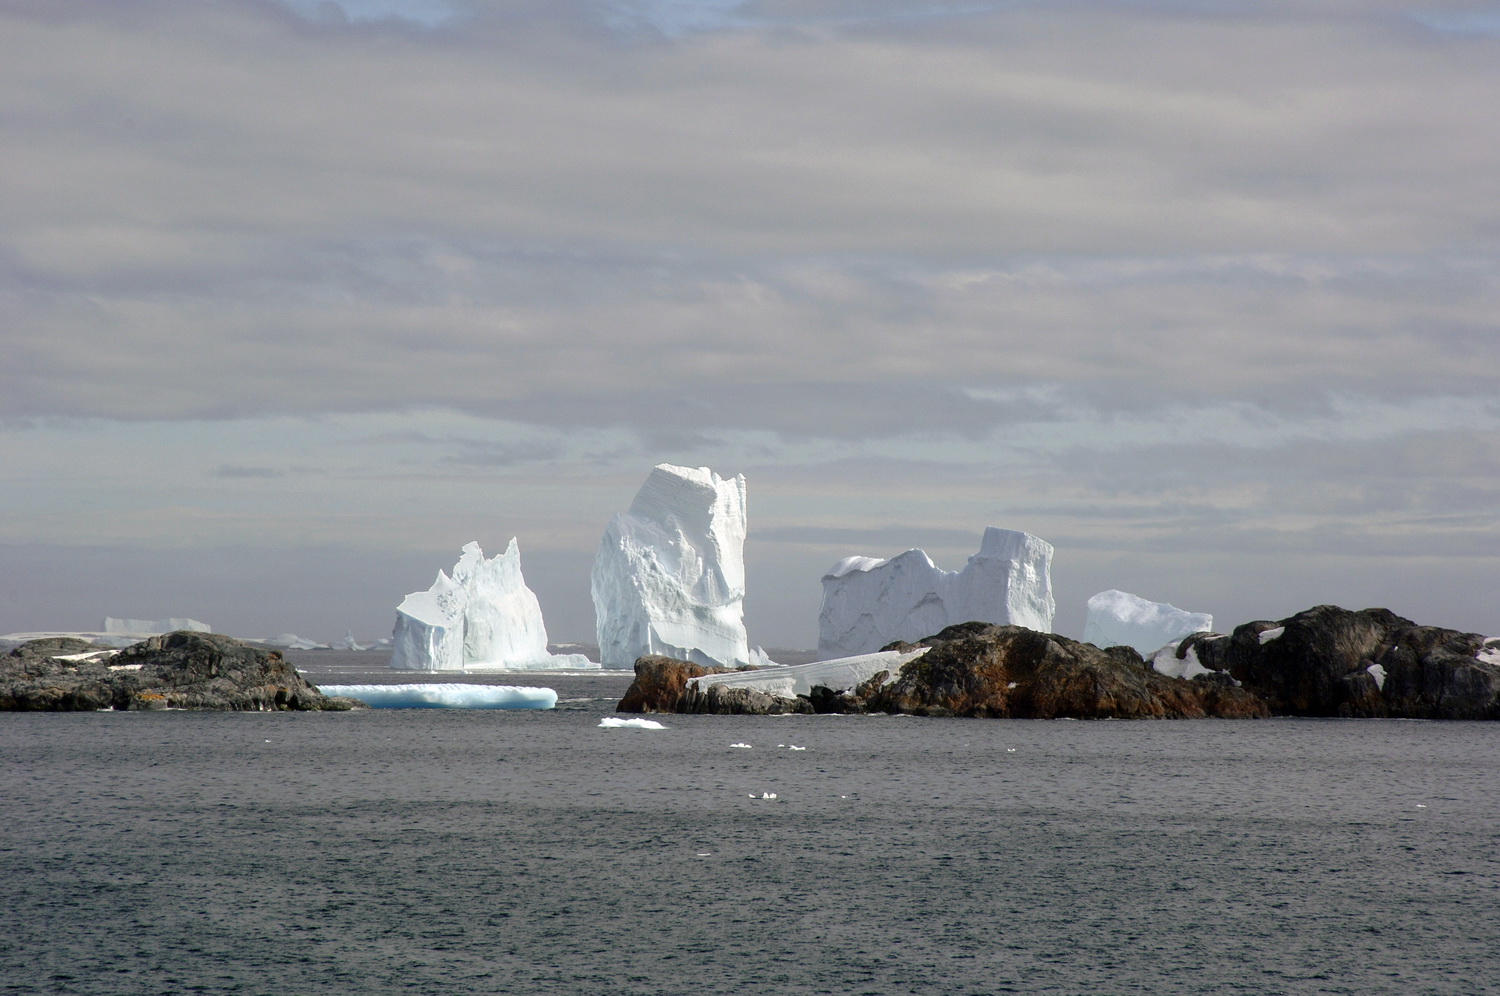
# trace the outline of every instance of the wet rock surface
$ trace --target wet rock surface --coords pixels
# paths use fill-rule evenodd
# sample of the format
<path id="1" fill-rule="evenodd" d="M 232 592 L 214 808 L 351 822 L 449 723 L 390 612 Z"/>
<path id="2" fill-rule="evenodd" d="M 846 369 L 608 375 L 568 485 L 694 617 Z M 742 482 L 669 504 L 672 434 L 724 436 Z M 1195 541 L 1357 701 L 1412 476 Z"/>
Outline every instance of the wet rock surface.
<path id="1" fill-rule="evenodd" d="M 151 638 L 116 652 L 73 638 L 35 640 L 18 647 L 0 659 L 0 710 L 19 711 L 141 710 L 168 709 L 236 711 L 290 711 L 345 710 L 362 705 L 355 700 L 325 696 L 286 662 L 279 653 L 216 634 L 181 631 Z"/>

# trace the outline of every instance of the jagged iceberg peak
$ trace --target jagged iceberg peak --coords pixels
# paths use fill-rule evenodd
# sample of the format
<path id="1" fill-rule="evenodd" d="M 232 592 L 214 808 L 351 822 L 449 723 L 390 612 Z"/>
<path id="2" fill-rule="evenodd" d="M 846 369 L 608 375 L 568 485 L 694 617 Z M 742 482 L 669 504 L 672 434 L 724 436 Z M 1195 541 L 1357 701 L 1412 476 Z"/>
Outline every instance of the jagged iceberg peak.
<path id="1" fill-rule="evenodd" d="M 526 585 L 521 571 L 518 541 L 513 536 L 505 552 L 487 560 L 478 542 L 467 543 L 462 550 L 451 577 L 440 571 L 432 589 L 409 595 L 397 610 L 392 668 L 420 670 L 512 669 L 589 669 L 599 667 L 582 655 L 553 655 L 547 652 L 547 636 L 538 599 Z"/>
<path id="2" fill-rule="evenodd" d="M 467 667 L 504 667 L 519 666 L 547 659 L 547 636 L 538 599 L 525 583 L 522 574 L 517 540 L 512 537 L 504 553 L 486 560 L 477 542 L 467 544 L 454 571 L 455 581 L 464 585 L 469 594 L 464 621 L 464 660 Z"/>
<path id="3" fill-rule="evenodd" d="M 939 569 L 925 552 L 914 548 L 888 560 L 854 555 L 840 560 L 823 578 L 824 595 L 820 615 L 819 654 L 825 659 L 869 654 L 896 640 L 915 641 L 935 634 L 950 625 L 971 621 L 1018 625 L 1050 633 L 1055 610 L 1050 575 L 1053 546 L 1032 534 L 987 526 L 979 549 L 960 572 Z"/>
<path id="4" fill-rule="evenodd" d="M 705 664 L 737 665 L 749 662 L 749 652 L 743 620 L 744 576 L 743 547 L 747 529 L 746 481 L 742 474 L 726 480 L 707 468 L 689 468 L 663 464 L 654 467 L 626 512 L 614 515 L 603 536 L 592 574 L 592 595 L 595 606 L 601 662 L 606 666 L 627 667 L 643 654 L 660 654 Z"/>
<path id="5" fill-rule="evenodd" d="M 1113 646 L 1130 646 L 1147 658 L 1168 643 L 1174 646 L 1191 633 L 1211 631 L 1213 626 L 1212 614 L 1188 612 L 1166 603 L 1154 602 L 1123 591 L 1111 589 L 1097 594 L 1088 600 L 1083 641 L 1102 648 Z"/>

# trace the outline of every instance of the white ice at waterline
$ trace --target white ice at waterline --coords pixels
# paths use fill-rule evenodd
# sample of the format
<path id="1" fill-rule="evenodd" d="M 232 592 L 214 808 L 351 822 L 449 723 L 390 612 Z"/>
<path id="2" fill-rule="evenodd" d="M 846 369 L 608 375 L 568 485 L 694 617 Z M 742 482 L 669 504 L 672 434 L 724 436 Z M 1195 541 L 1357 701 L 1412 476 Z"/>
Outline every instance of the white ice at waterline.
<path id="1" fill-rule="evenodd" d="M 857 556 L 843 558 L 823 578 L 823 597 L 819 623 L 819 655 L 827 659 L 868 653 L 897 640 L 912 642 L 935 634 L 950 625 L 971 621 L 1022 626 L 1050 633 L 1055 612 L 1050 575 L 1053 546 L 1030 533 L 993 527 L 985 529 L 980 548 L 960 572 L 940 570 L 922 549 L 912 549 L 888 560 Z"/>
<path id="2" fill-rule="evenodd" d="M 557 703 L 557 692 L 547 688 L 443 682 L 439 683 L 320 685 L 320 689 L 325 695 L 356 698 L 377 709 L 421 708 L 470 709 L 552 709 Z"/>
<path id="3" fill-rule="evenodd" d="M 882 671 L 888 671 L 892 681 L 904 664 L 927 652 L 928 647 L 909 652 L 886 651 L 800 665 L 779 666 L 758 671 L 740 671 L 696 677 L 688 680 L 687 685 L 702 691 L 713 685 L 749 689 L 784 698 L 810 695 L 813 687 L 822 686 L 834 691 L 844 691 L 854 689 Z"/>
<path id="4" fill-rule="evenodd" d="M 637 718 L 604 717 L 598 724 L 598 728 L 615 729 L 632 729 L 663 730 L 667 728 L 659 721 Z"/>
<path id="5" fill-rule="evenodd" d="M 745 476 L 725 480 L 706 467 L 688 468 L 661 463 L 652 470 L 627 511 L 613 516 L 601 540 L 591 578 L 600 659 L 605 667 L 628 667 L 641 655 L 660 654 L 705 665 L 741 666 L 751 661 L 743 619 L 745 587 L 743 548 L 747 527 Z"/>
<path id="6" fill-rule="evenodd" d="M 1083 641 L 1101 648 L 1127 645 L 1146 657 L 1167 643 L 1178 643 L 1189 634 L 1212 630 L 1213 615 L 1186 611 L 1166 603 L 1154 602 L 1126 592 L 1111 589 L 1092 596 L 1088 601 Z"/>

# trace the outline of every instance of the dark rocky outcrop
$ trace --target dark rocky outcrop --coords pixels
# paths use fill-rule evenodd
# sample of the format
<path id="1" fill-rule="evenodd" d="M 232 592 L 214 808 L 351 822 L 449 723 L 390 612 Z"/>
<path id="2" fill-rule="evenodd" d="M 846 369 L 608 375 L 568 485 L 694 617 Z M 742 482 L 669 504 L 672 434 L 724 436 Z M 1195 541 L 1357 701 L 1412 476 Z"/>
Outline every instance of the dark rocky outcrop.
<path id="1" fill-rule="evenodd" d="M 922 715 L 1021 718 L 1254 718 L 1269 715 L 1262 702 L 1230 682 L 1188 681 L 1156 673 L 1131 648 L 1101 648 L 1016 626 L 998 626 L 970 623 L 952 627 L 915 645 L 932 647 L 928 653 L 906 664 L 893 682 L 868 691 L 867 711 Z"/>
<path id="2" fill-rule="evenodd" d="M 716 666 L 708 666 L 659 655 L 646 655 L 637 659 L 634 665 L 635 678 L 616 708 L 619 713 L 673 713 L 689 679 L 708 674 L 726 673 L 732 669 Z"/>
<path id="3" fill-rule="evenodd" d="M 68 638 L 30 641 L 0 659 L 0 710 L 67 711 L 109 709 L 132 710 L 175 709 L 238 711 L 345 710 L 361 705 L 356 700 L 328 697 L 307 681 L 278 653 L 215 634 L 182 631 L 153 637 L 115 653 L 104 652 L 92 660 L 58 660 L 62 657 L 102 650 L 85 641 Z"/>
<path id="4" fill-rule="evenodd" d="M 642 657 L 636 664 L 636 680 L 618 706 L 619 711 L 734 714 L 883 712 L 920 715 L 1010 718 L 1137 718 L 1256 717 L 1268 715 L 1262 702 L 1227 680 L 1185 681 L 1156 673 L 1128 647 L 1107 650 L 1019 627 L 968 623 L 952 627 L 918 644 L 897 644 L 885 649 L 908 650 L 925 645 L 930 651 L 906 664 L 894 678 L 882 671 L 851 691 L 814 687 L 810 695 L 787 698 L 752 689 L 711 685 L 702 692 L 686 684 L 691 677 L 727 671 L 662 657 Z"/>
<path id="5" fill-rule="evenodd" d="M 1243 624 L 1229 634 L 1194 634 L 1177 646 L 1179 659 L 1192 652 L 1203 666 L 1231 677 L 1264 699 L 1273 713 L 1280 715 L 1331 717 L 1380 717 L 1437 719 L 1500 719 L 1500 666 L 1480 659 L 1484 636 L 1419 625 L 1380 607 L 1355 611 L 1322 604 L 1277 622 L 1259 621 Z"/>

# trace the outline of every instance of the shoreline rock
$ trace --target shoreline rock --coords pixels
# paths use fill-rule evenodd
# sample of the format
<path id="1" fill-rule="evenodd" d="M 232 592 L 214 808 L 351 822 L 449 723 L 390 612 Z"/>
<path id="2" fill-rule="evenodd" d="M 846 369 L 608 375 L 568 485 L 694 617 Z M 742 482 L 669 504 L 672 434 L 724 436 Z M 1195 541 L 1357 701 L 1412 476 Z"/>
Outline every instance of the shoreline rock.
<path id="1" fill-rule="evenodd" d="M 258 647 L 222 635 L 180 631 L 150 638 L 115 652 L 75 638 L 50 638 L 27 642 L 0 659 L 0 711 L 66 711 L 174 709 L 224 711 L 341 711 L 365 707 L 358 700 L 327 697 L 309 682 L 276 651 Z"/>
<path id="2" fill-rule="evenodd" d="M 1355 611 L 1322 604 L 1279 621 L 1255 621 L 1236 627 L 1232 634 L 1192 634 L 1179 644 L 1174 656 L 1185 661 L 1190 654 L 1203 668 L 1226 675 L 1260 695 L 1276 715 L 1315 717 L 1500 720 L 1500 643 L 1477 634 L 1420 625 L 1380 607 Z"/>

